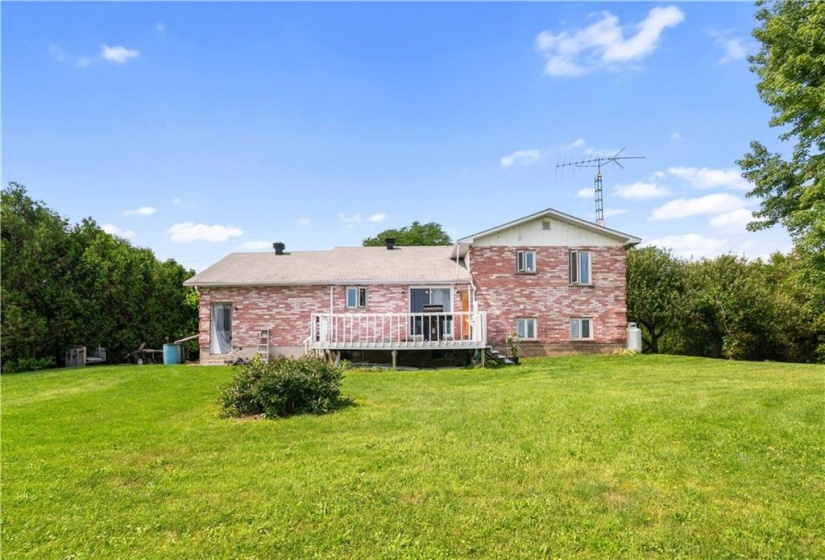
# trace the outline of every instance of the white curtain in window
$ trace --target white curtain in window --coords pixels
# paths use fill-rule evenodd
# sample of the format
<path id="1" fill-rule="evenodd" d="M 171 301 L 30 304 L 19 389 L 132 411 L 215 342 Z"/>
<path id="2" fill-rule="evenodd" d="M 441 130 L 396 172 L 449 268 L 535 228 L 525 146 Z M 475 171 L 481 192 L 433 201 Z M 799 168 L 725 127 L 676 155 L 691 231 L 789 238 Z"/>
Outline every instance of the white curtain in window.
<path id="1" fill-rule="evenodd" d="M 211 338 L 211 346 L 210 350 L 212 354 L 229 354 L 231 351 L 232 329 L 232 303 L 217 303 L 212 305 Z"/>

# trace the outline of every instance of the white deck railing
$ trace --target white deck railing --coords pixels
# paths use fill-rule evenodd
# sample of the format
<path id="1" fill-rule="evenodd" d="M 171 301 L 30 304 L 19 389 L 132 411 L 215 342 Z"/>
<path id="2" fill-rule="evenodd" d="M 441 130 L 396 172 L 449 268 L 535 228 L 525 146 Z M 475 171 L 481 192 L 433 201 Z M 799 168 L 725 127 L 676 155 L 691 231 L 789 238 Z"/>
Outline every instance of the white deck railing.
<path id="1" fill-rule="evenodd" d="M 311 317 L 309 347 L 317 349 L 417 349 L 450 348 L 481 348 L 486 346 L 487 334 L 486 312 L 432 312 L 428 313 L 314 313 Z"/>

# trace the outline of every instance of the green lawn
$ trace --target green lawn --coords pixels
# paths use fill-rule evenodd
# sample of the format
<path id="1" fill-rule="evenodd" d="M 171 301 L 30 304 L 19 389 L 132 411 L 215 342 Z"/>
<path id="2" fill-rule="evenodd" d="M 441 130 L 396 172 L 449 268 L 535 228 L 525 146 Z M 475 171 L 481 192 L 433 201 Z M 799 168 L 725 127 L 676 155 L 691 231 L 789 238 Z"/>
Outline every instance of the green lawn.
<path id="1" fill-rule="evenodd" d="M 348 372 L 343 389 L 358 405 L 327 416 L 272 421 L 219 419 L 218 390 L 230 380 L 233 370 L 222 367 L 166 366 L 99 367 L 2 376 L 2 558 L 462 558 L 825 558 L 825 452 L 825 367 L 768 363 L 742 363 L 662 356 L 614 356 L 525 360 L 521 367 L 486 370 Z"/>

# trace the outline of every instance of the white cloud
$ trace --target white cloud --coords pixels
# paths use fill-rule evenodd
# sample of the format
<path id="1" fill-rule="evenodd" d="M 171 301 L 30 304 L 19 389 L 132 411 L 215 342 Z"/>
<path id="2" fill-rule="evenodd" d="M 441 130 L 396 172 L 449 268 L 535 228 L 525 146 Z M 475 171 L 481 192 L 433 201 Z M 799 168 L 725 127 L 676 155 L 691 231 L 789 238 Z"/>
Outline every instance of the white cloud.
<path id="1" fill-rule="evenodd" d="M 670 135 L 670 139 L 673 141 L 677 141 L 681 139 L 681 136 L 679 132 L 672 132 Z"/>
<path id="2" fill-rule="evenodd" d="M 388 217 L 389 216 L 385 213 L 378 213 L 371 215 L 366 219 L 371 222 L 376 222 L 376 223 L 385 221 Z"/>
<path id="3" fill-rule="evenodd" d="M 653 210 L 651 214 L 651 219 L 655 220 L 678 219 L 698 215 L 719 214 L 732 211 L 745 206 L 745 201 L 738 197 L 723 193 L 707 195 L 703 197 L 691 199 L 680 198 L 668 202 L 664 205 Z"/>
<path id="4" fill-rule="evenodd" d="M 252 251 L 256 251 L 268 249 L 272 249 L 272 243 L 267 241 L 262 241 L 246 241 L 242 243 L 238 246 L 238 250 Z"/>
<path id="5" fill-rule="evenodd" d="M 578 138 L 571 143 L 567 145 L 563 146 L 563 149 L 572 149 L 578 147 L 579 147 L 585 144 L 585 139 L 583 138 Z"/>
<path id="6" fill-rule="evenodd" d="M 361 221 L 361 213 L 357 213 L 352 216 L 347 216 L 343 213 L 339 213 L 339 220 L 343 223 L 356 223 Z"/>
<path id="7" fill-rule="evenodd" d="M 310 219 L 306 217 L 299 217 L 296 221 L 299 225 L 304 226 L 309 225 L 310 221 Z"/>
<path id="8" fill-rule="evenodd" d="M 741 171 L 736 168 L 722 169 L 714 169 L 706 167 L 700 168 L 679 166 L 677 167 L 669 167 L 666 172 L 673 176 L 683 179 L 693 187 L 700 189 L 706 189 L 722 187 L 737 190 L 745 191 L 750 190 L 751 186 L 741 175 Z"/>
<path id="9" fill-rule="evenodd" d="M 128 239 L 134 237 L 135 232 L 131 230 L 124 230 L 112 224 L 105 224 L 100 227 L 103 231 L 109 234 Z"/>
<path id="10" fill-rule="evenodd" d="M 129 60 L 137 57 L 141 54 L 138 50 L 130 49 L 120 46 L 111 47 L 104 45 L 102 47 L 102 58 L 111 62 L 118 64 L 123 64 Z"/>
<path id="11" fill-rule="evenodd" d="M 74 65 L 75 67 L 80 68 L 86 68 L 94 61 L 90 58 L 86 57 L 78 57 Z"/>
<path id="12" fill-rule="evenodd" d="M 154 214 L 157 210 L 153 207 L 146 206 L 131 210 L 124 210 L 121 215 L 128 216 L 136 215 L 143 216 L 148 216 Z"/>
<path id="13" fill-rule="evenodd" d="M 654 183 L 636 182 L 629 185 L 617 185 L 614 190 L 614 194 L 618 197 L 626 199 L 632 199 L 637 200 L 659 198 L 670 195 L 670 192 L 666 188 Z"/>
<path id="14" fill-rule="evenodd" d="M 604 149 L 594 147 L 590 147 L 585 150 L 585 154 L 600 157 L 609 157 L 617 154 L 621 150 L 616 148 Z"/>
<path id="15" fill-rule="evenodd" d="M 161 22 L 157 22 L 155 25 L 155 31 L 158 36 L 165 36 L 166 30 L 166 26 L 165 24 Z"/>
<path id="16" fill-rule="evenodd" d="M 605 210 L 604 211 L 604 216 L 607 217 L 611 217 L 621 215 L 626 213 L 628 211 L 625 209 L 607 209 Z"/>
<path id="17" fill-rule="evenodd" d="M 653 7 L 645 20 L 635 25 L 636 34 L 626 38 L 617 17 L 607 12 L 601 14 L 601 19 L 584 28 L 571 33 L 565 30 L 555 35 L 547 31 L 542 31 L 535 39 L 536 50 L 544 54 L 547 60 L 545 73 L 555 76 L 578 76 L 601 67 L 628 63 L 640 60 L 648 56 L 656 49 L 661 35 L 666 28 L 676 26 L 684 20 L 684 14 L 677 6 Z"/>
<path id="18" fill-rule="evenodd" d="M 182 200 L 180 197 L 176 197 L 171 201 L 176 205 L 180 205 L 182 204 Z"/>
<path id="19" fill-rule="evenodd" d="M 526 165 L 534 163 L 540 159 L 541 155 L 540 151 L 535 149 L 529 149 L 525 150 L 518 150 L 509 155 L 502 157 L 500 161 L 502 167 L 506 169 L 516 164 Z"/>
<path id="20" fill-rule="evenodd" d="M 66 59 L 66 54 L 58 44 L 52 43 L 49 46 L 49 51 L 54 57 L 57 61 L 61 62 Z"/>
<path id="21" fill-rule="evenodd" d="M 594 189 L 592 188 L 584 188 L 580 190 L 575 194 L 576 199 L 577 198 L 590 198 L 594 197 Z"/>
<path id="22" fill-rule="evenodd" d="M 717 62 L 718 65 L 745 59 L 748 54 L 749 46 L 744 39 L 737 37 L 731 37 L 731 31 L 723 31 L 709 30 L 708 33 L 713 38 L 716 45 L 722 48 L 724 54 Z"/>
<path id="23" fill-rule="evenodd" d="M 170 235 L 171 241 L 184 242 L 199 241 L 222 242 L 227 240 L 231 237 L 235 237 L 243 235 L 243 230 L 232 226 L 215 225 L 195 224 L 191 221 L 172 225 L 167 231 Z"/>
<path id="24" fill-rule="evenodd" d="M 654 246 L 671 249 L 675 256 L 685 258 L 693 258 L 697 259 L 705 257 L 710 258 L 722 253 L 728 242 L 727 239 L 712 238 L 696 233 L 688 233 L 690 234 L 671 235 L 649 241 L 643 244 L 646 246 Z"/>
<path id="25" fill-rule="evenodd" d="M 736 232 L 744 232 L 748 223 L 754 221 L 752 211 L 742 208 L 713 217 L 710 221 L 711 226 L 717 229 L 722 230 Z"/>

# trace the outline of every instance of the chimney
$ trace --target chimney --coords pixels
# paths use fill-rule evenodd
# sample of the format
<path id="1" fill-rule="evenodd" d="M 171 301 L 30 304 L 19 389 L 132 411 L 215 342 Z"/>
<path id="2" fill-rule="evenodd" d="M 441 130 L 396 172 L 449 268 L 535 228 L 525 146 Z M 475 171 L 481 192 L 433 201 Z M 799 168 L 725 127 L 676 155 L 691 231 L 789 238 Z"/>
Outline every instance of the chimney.
<path id="1" fill-rule="evenodd" d="M 385 242 L 387 250 L 393 250 L 394 248 L 395 238 L 391 237 L 387 237 L 386 239 L 385 237 Z"/>
<path id="2" fill-rule="evenodd" d="M 277 255 L 283 255 L 284 253 L 285 248 L 285 244 L 280 242 L 276 242 L 272 244 L 276 254 Z"/>

